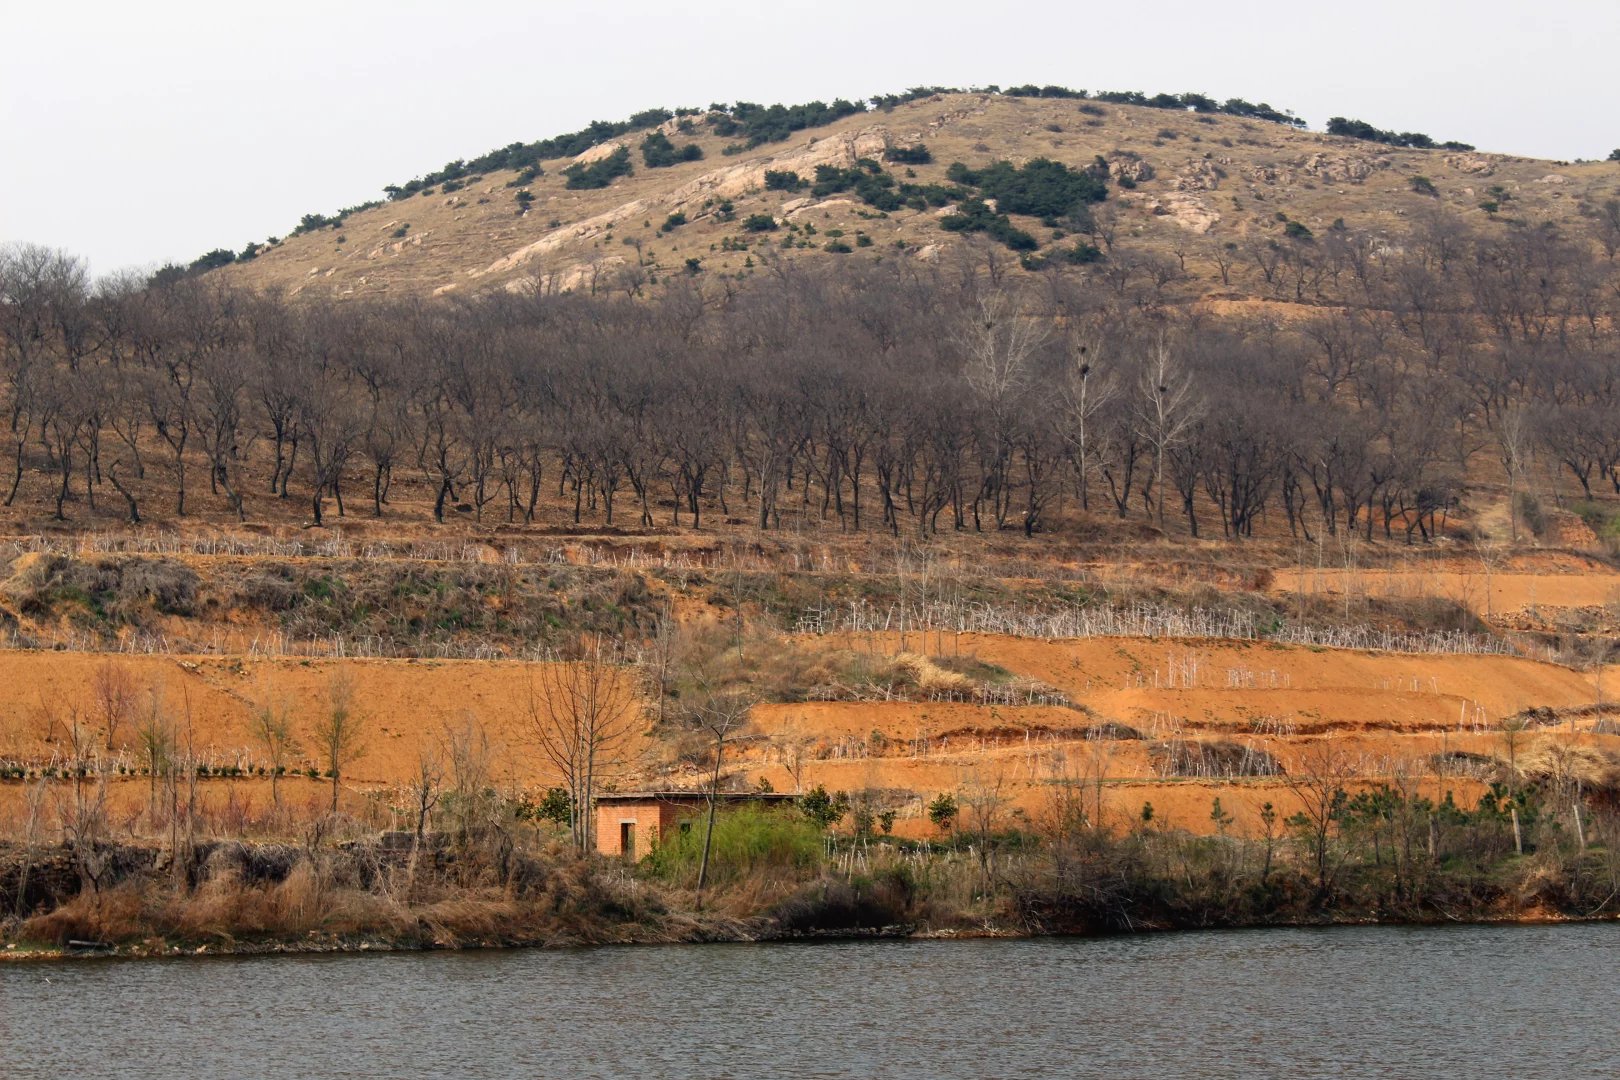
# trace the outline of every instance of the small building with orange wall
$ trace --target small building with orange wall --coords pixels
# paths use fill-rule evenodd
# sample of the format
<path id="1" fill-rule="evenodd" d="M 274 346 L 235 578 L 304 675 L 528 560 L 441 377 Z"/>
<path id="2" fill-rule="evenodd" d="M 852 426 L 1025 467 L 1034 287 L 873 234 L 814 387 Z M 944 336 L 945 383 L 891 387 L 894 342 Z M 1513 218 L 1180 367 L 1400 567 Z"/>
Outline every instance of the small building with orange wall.
<path id="1" fill-rule="evenodd" d="M 596 798 L 596 850 L 602 855 L 636 861 L 648 854 L 665 839 L 692 825 L 692 821 L 707 809 L 708 793 L 685 791 L 644 791 L 600 794 Z M 722 807 L 746 803 L 778 804 L 795 798 L 792 794 L 765 792 L 720 792 L 716 797 Z"/>

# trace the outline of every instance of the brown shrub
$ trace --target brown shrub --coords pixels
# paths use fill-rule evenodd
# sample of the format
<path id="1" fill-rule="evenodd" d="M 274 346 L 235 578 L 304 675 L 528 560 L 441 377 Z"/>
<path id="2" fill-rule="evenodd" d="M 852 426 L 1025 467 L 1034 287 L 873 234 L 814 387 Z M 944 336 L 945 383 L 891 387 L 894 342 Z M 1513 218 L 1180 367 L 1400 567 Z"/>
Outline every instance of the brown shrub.
<path id="1" fill-rule="evenodd" d="M 1273 755 L 1261 749 L 1226 740 L 1205 741 L 1176 739 L 1158 743 L 1149 748 L 1150 763 L 1161 776 L 1191 777 L 1280 776 L 1285 774 L 1282 765 Z"/>
<path id="2" fill-rule="evenodd" d="M 1487 755 L 1463 751 L 1448 751 L 1431 755 L 1424 760 L 1431 771 L 1437 775 L 1460 776 L 1481 779 L 1489 779 L 1496 775 L 1500 764 L 1496 758 Z"/>
<path id="3" fill-rule="evenodd" d="M 116 943 L 151 936 L 152 922 L 147 905 L 149 895 L 139 882 L 128 882 L 113 889 L 82 893 L 50 911 L 24 920 L 18 932 L 21 939 L 41 941 L 61 946 L 73 940 Z"/>
<path id="4" fill-rule="evenodd" d="M 1110 721 L 1086 727 L 1081 736 L 1088 741 L 1140 741 L 1145 739 L 1145 735 L 1139 730 L 1117 722 Z"/>

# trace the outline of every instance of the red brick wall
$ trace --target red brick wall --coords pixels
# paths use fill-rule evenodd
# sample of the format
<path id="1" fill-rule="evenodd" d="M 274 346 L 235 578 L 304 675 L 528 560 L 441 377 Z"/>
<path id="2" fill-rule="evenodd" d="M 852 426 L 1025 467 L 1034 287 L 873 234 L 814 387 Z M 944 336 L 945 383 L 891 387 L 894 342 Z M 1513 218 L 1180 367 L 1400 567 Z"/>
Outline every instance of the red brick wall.
<path id="1" fill-rule="evenodd" d="M 663 822 L 663 806 L 653 802 L 599 804 L 597 808 L 596 844 L 599 853 L 606 856 L 619 857 L 625 854 L 621 845 L 621 827 L 626 821 L 634 824 L 634 856 L 638 859 L 649 853 L 657 845 Z"/>
<path id="2" fill-rule="evenodd" d="M 624 855 L 621 843 L 621 827 L 626 821 L 634 824 L 634 857 L 639 860 L 647 855 L 663 840 L 673 836 L 679 830 L 681 822 L 691 820 L 699 808 L 679 803 L 649 800 L 645 802 L 600 803 L 597 808 L 596 839 L 597 852 L 605 856 L 620 857 Z"/>

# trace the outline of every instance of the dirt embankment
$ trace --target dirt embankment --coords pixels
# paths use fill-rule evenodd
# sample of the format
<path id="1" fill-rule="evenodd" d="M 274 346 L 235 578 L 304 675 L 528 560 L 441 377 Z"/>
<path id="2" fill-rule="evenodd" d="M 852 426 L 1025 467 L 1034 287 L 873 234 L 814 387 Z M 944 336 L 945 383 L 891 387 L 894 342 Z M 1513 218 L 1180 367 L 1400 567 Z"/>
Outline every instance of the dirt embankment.
<path id="1" fill-rule="evenodd" d="M 904 836 L 932 835 L 923 804 L 939 792 L 974 792 L 1013 814 L 1036 820 L 1050 812 L 1055 789 L 1087 786 L 1100 813 L 1117 823 L 1131 820 L 1150 802 L 1159 818 L 1196 832 L 1211 832 L 1211 802 L 1217 797 L 1248 828 L 1266 801 L 1290 813 L 1298 802 L 1287 778 L 1328 744 L 1358 783 L 1388 782 L 1399 773 L 1435 796 L 1472 800 L 1484 788 L 1480 778 L 1454 767 L 1459 753 L 1493 760 L 1506 754 L 1504 724 L 1528 729 L 1514 736 L 1523 744 L 1548 729 L 1583 744 L 1615 741 L 1597 732 L 1601 717 L 1590 709 L 1598 693 L 1590 676 L 1554 664 L 1502 656 L 1402 655 L 1246 643 L 1127 639 L 1044 641 L 963 634 L 929 639 L 929 646 L 971 655 L 1066 692 L 1073 705 L 993 706 L 948 701 L 810 702 L 768 705 L 756 708 L 757 739 L 743 743 L 737 768 L 789 791 L 794 783 L 873 792 L 897 811 L 895 830 Z M 1249 751 L 1253 765 L 1202 764 L 1188 768 L 1176 745 L 1219 743 Z M 841 639 L 842 644 L 884 652 L 918 645 L 917 635 L 890 634 Z"/>
<path id="2" fill-rule="evenodd" d="M 96 688 L 98 673 L 111 664 L 126 670 L 136 690 L 132 708 L 114 735 L 114 758 L 135 765 L 141 755 L 136 730 L 154 692 L 197 758 L 214 765 L 239 764 L 251 771 L 265 755 L 249 726 L 252 713 L 267 704 L 286 708 L 303 749 L 298 765 L 319 763 L 312 730 L 326 708 L 327 689 L 335 671 L 349 678 L 365 735 L 348 776 L 357 786 L 385 785 L 402 781 L 415 769 L 421 751 L 431 747 L 445 728 L 475 722 L 486 732 L 513 779 L 526 786 L 547 778 L 531 753 L 524 752 L 533 664 L 450 660 L 334 660 L 143 656 L 116 657 L 64 652 L 0 651 L 0 684 L 13 688 L 0 703 L 0 757 L 32 759 L 70 753 L 73 720 L 94 733 L 87 737 L 105 754 L 105 733 Z"/>
<path id="3" fill-rule="evenodd" d="M 1592 557 L 1560 552 L 1534 552 L 1513 557 L 1416 559 L 1391 567 L 1341 568 L 1339 567 L 1276 569 L 1270 586 L 1274 593 L 1320 598 L 1444 599 L 1459 604 L 1498 625 L 1510 626 L 1543 612 L 1545 617 L 1558 618 L 1558 609 L 1580 609 L 1609 613 L 1602 621 L 1612 628 L 1620 598 L 1620 574 Z"/>
<path id="4" fill-rule="evenodd" d="M 894 830 L 905 836 L 934 836 L 925 805 L 940 792 L 980 793 L 1008 824 L 1049 814 L 1056 790 L 1090 784 L 1095 811 L 1115 821 L 1131 820 L 1147 802 L 1167 822 L 1207 833 L 1215 796 L 1249 828 L 1263 803 L 1293 807 L 1289 778 L 1318 746 L 1329 743 L 1359 783 L 1409 776 L 1433 794 L 1472 798 L 1483 787 L 1480 774 L 1453 767 L 1458 754 L 1496 761 L 1509 753 L 1507 727 L 1525 728 L 1515 740 L 1555 734 L 1586 745 L 1612 741 L 1592 677 L 1555 664 L 1495 655 L 1403 655 L 1246 642 L 1125 638 L 1035 640 L 988 635 L 891 633 L 796 637 L 794 647 L 890 656 L 922 650 L 999 669 L 1059 694 L 1068 704 L 989 703 L 967 700 L 805 701 L 760 704 L 726 756 L 732 783 L 859 792 L 895 812 Z M 510 793 L 531 793 L 558 780 L 535 746 L 531 709 L 536 667 L 517 661 L 405 660 L 131 656 L 0 649 L 0 760 L 26 765 L 24 777 L 0 783 L 0 798 L 12 814 L 21 812 L 30 777 L 70 760 L 75 738 L 110 762 L 111 804 L 132 816 L 152 798 L 137 731 L 141 713 L 154 699 L 189 738 L 193 757 L 211 767 L 200 794 L 205 803 L 250 818 L 270 804 L 266 754 L 250 722 L 266 702 L 286 711 L 299 744 L 281 794 L 296 805 L 317 805 L 329 795 L 314 734 L 335 672 L 351 681 L 364 732 L 358 752 L 343 768 L 343 797 L 360 807 L 373 794 L 392 807 L 423 758 L 456 732 L 477 731 L 493 784 Z M 618 786 L 702 786 L 705 770 L 649 729 L 607 781 Z M 97 682 L 111 665 L 125 670 L 136 694 L 108 749 Z"/>

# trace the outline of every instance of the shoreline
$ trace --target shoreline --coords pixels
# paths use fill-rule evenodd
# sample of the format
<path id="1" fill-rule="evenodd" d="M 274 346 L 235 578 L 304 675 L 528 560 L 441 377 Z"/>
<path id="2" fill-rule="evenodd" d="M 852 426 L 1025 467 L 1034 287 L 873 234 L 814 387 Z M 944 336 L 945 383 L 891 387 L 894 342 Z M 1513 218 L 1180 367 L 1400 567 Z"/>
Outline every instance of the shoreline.
<path id="1" fill-rule="evenodd" d="M 1548 926 L 1620 922 L 1620 911 L 1586 915 L 1546 912 L 1460 918 L 1443 916 L 1431 919 L 1360 917 L 1284 920 L 1210 926 L 1144 924 L 1132 930 L 1030 930 L 1007 926 L 950 927 L 892 926 L 816 931 L 780 931 L 762 927 L 759 932 L 708 933 L 674 938 L 628 936 L 609 940 L 491 940 L 450 943 L 336 935 L 308 940 L 284 939 L 239 940 L 226 943 L 139 943 L 134 945 L 25 947 L 14 941 L 0 946 L 0 964 L 18 964 L 108 960 L 166 960 L 193 957 L 223 957 L 227 958 L 481 951 L 586 949 L 685 945 L 810 944 L 876 941 L 1031 940 L 1049 938 L 1107 938 L 1220 931 L 1249 931 L 1367 927 L 1412 928 L 1447 926 Z"/>

